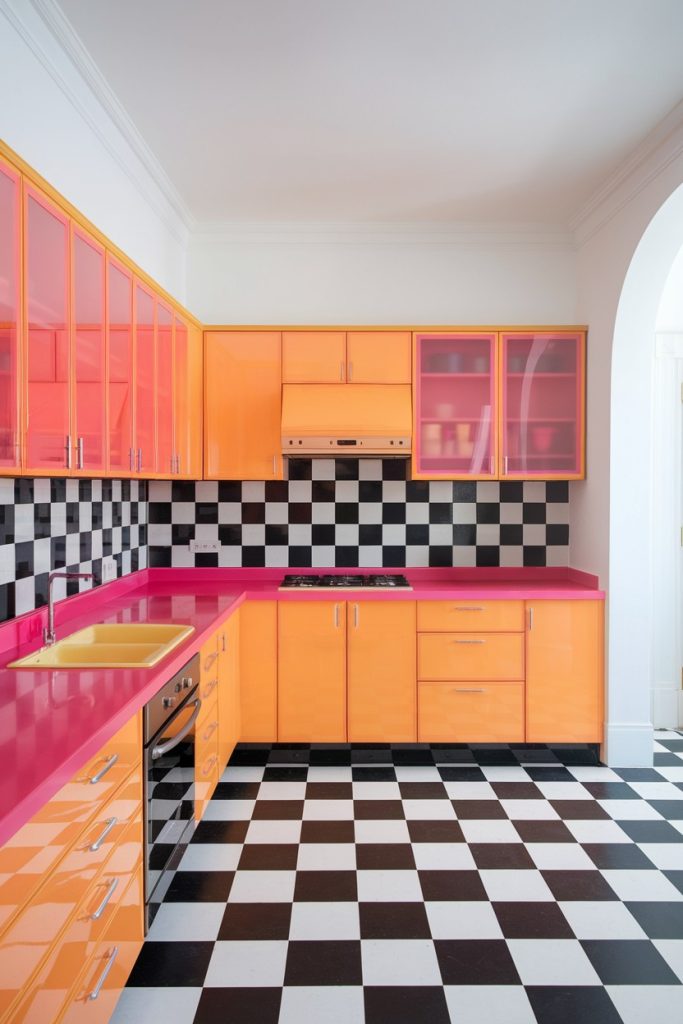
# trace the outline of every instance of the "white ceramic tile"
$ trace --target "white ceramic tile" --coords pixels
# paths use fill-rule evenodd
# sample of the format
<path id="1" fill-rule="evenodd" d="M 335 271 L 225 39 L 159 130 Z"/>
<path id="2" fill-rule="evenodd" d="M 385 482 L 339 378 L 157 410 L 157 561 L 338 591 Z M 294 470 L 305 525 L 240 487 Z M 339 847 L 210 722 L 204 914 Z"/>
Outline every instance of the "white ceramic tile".
<path id="1" fill-rule="evenodd" d="M 356 820 L 354 826 L 356 843 L 410 843 L 410 836 L 407 824 L 404 820 Z"/>
<path id="2" fill-rule="evenodd" d="M 492 902 L 504 902 L 508 901 L 521 902 L 551 902 L 555 899 L 543 878 L 537 870 L 481 870 L 480 876 L 488 896 Z"/>
<path id="3" fill-rule="evenodd" d="M 536 867 L 540 870 L 595 870 L 595 865 L 580 845 L 571 843 L 526 843 L 526 848 Z"/>
<path id="4" fill-rule="evenodd" d="M 460 819 L 460 825 L 467 843 L 521 843 L 521 838 L 511 821 L 482 819 Z"/>
<path id="5" fill-rule="evenodd" d="M 229 896 L 229 903 L 289 902 L 293 900 L 296 872 L 292 871 L 239 870 L 235 875 Z"/>
<path id="6" fill-rule="evenodd" d="M 536 1018 L 531 1007 L 527 994 L 522 986 L 473 986 L 457 985 L 444 988 L 449 1013 L 452 1021 L 458 1024 L 514 1024 L 536 1024 Z"/>
<path id="7" fill-rule="evenodd" d="M 426 765 L 422 766 L 404 766 L 398 765 L 395 769 L 396 777 L 398 782 L 441 782 L 441 777 L 438 770 L 435 766 L 430 766 Z"/>
<path id="8" fill-rule="evenodd" d="M 293 904 L 289 936 L 290 940 L 308 941 L 329 940 L 356 940 L 360 938 L 359 908 L 357 902 L 297 902 Z"/>
<path id="9" fill-rule="evenodd" d="M 320 1022 L 327 1024 L 364 1024 L 365 1019 L 363 986 L 330 986 L 317 987 L 297 986 L 286 986 L 283 990 L 278 1024 L 301 1024 L 305 1021 Z"/>
<path id="10" fill-rule="evenodd" d="M 176 941 L 180 942 L 211 941 L 216 940 L 225 911 L 225 903 L 191 902 L 168 902 L 162 904 L 157 912 L 147 937 L 148 941 Z"/>
<path id="11" fill-rule="evenodd" d="M 502 939 L 502 932 L 491 903 L 483 901 L 440 901 L 426 902 L 425 906 L 433 939 Z"/>
<path id="12" fill-rule="evenodd" d="M 679 789 L 676 785 L 670 782 L 632 782 L 628 784 L 645 800 L 683 800 L 683 790 Z"/>
<path id="13" fill-rule="evenodd" d="M 220 782 L 262 782 L 265 769 L 263 766 L 229 766 L 224 769 Z"/>
<path id="14" fill-rule="evenodd" d="M 529 777 L 525 769 L 521 767 L 509 765 L 503 765 L 501 766 L 482 766 L 482 770 L 487 782 L 530 782 Z"/>
<path id="15" fill-rule="evenodd" d="M 299 820 L 291 820 L 281 819 L 279 820 L 252 820 L 248 827 L 244 844 L 280 844 L 299 843 L 303 823 Z"/>
<path id="16" fill-rule="evenodd" d="M 191 843 L 186 849 L 179 866 L 179 870 L 190 871 L 232 871 L 236 870 L 241 854 L 241 846 L 237 843 Z"/>
<path id="17" fill-rule="evenodd" d="M 401 796 L 398 783 L 389 781 L 385 782 L 361 782 L 354 781 L 352 791 L 354 800 L 380 800 L 384 801 L 389 800 L 400 800 Z"/>
<path id="18" fill-rule="evenodd" d="M 287 940 L 279 941 L 260 940 L 258 941 L 220 941 L 216 942 L 205 979 L 205 987 L 269 987 L 283 985 L 288 945 Z"/>
<path id="19" fill-rule="evenodd" d="M 304 807 L 303 818 L 304 821 L 320 820 L 352 820 L 354 815 L 353 800 L 306 800 Z"/>
<path id="20" fill-rule="evenodd" d="M 516 800 L 509 800 L 505 799 L 500 801 L 501 805 L 511 820 L 557 820 L 559 816 L 550 803 L 545 800 L 536 799 Z"/>
<path id="21" fill-rule="evenodd" d="M 364 985 L 391 986 L 410 986 L 415 985 L 428 986 L 441 985 L 441 975 L 433 943 L 430 939 L 404 940 L 365 939 L 361 941 L 362 968 Z"/>
<path id="22" fill-rule="evenodd" d="M 417 871 L 407 870 L 359 870 L 357 873 L 359 902 L 422 902 L 422 892 Z"/>
<path id="23" fill-rule="evenodd" d="M 600 900 L 602 901 L 563 901 L 559 903 L 560 908 L 578 940 L 634 939 L 644 939 L 648 937 L 623 903 L 616 901 Z"/>
<path id="24" fill-rule="evenodd" d="M 615 821 L 625 820 L 661 820 L 661 815 L 644 800 L 631 800 L 608 799 L 596 801 Z"/>
<path id="25" fill-rule="evenodd" d="M 110 1020 L 110 1024 L 139 1024 L 143 1022 L 162 1021 L 166 1024 L 193 1024 L 202 989 L 193 987 L 125 987 L 121 993 Z"/>
<path id="26" fill-rule="evenodd" d="M 212 799 L 207 806 L 204 813 L 204 820 L 214 821 L 219 820 L 249 820 L 253 812 L 255 800 L 226 800 Z"/>
<path id="27" fill-rule="evenodd" d="M 352 782 L 352 768 L 349 766 L 312 766 L 308 768 L 307 782 Z"/>
<path id="28" fill-rule="evenodd" d="M 412 848 L 416 866 L 420 870 L 476 870 L 476 864 L 467 843 L 413 843 Z"/>
<path id="29" fill-rule="evenodd" d="M 297 870 L 313 870 L 317 871 L 324 870 L 356 870 L 356 856 L 355 845 L 351 843 L 302 843 L 299 847 L 297 865 Z"/>
<path id="30" fill-rule="evenodd" d="M 565 825 L 577 842 L 584 844 L 601 843 L 605 844 L 631 842 L 629 838 L 616 822 L 605 820 L 566 820 Z"/>
<path id="31" fill-rule="evenodd" d="M 291 801 L 301 801 L 305 799 L 306 787 L 306 781 L 297 782 L 281 781 L 268 782 L 264 781 L 259 788 L 258 795 L 258 800 L 280 801 L 284 800 Z"/>
<path id="32" fill-rule="evenodd" d="M 677 842 L 675 843 L 639 843 L 638 846 L 645 855 L 656 867 L 662 871 L 674 870 L 683 871 L 683 843 Z"/>
<path id="33" fill-rule="evenodd" d="M 654 939 L 653 944 L 675 974 L 679 980 L 683 983 L 683 939 Z"/>
<path id="34" fill-rule="evenodd" d="M 443 799 L 403 799 L 403 808 L 406 820 L 456 820 L 456 814 L 450 801 Z"/>
<path id="35" fill-rule="evenodd" d="M 444 785 L 449 798 L 453 800 L 482 800 L 487 799 L 496 800 L 496 793 L 488 782 L 458 782 L 446 781 Z"/>
<path id="36" fill-rule="evenodd" d="M 602 870 L 602 875 L 616 894 L 618 898 L 625 902 L 646 901 L 664 901 L 679 902 L 683 901 L 683 894 L 657 870 Z"/>
<path id="37" fill-rule="evenodd" d="M 578 941 L 569 939 L 546 939 L 542 941 L 522 939 L 508 939 L 507 945 L 524 986 L 568 986 L 601 985 L 600 979 L 583 949 Z"/>
<path id="38" fill-rule="evenodd" d="M 546 799 L 551 800 L 585 800 L 592 801 L 593 797 L 583 785 L 579 782 L 564 782 L 548 781 L 550 782 L 536 781 L 536 785 Z"/>
<path id="39" fill-rule="evenodd" d="M 673 1022 L 683 1020 L 683 986 L 652 985 L 648 986 L 627 985 L 617 986 L 610 985 L 605 988 L 621 1017 L 623 1024 L 644 1024 L 644 1022 L 669 1021 Z"/>

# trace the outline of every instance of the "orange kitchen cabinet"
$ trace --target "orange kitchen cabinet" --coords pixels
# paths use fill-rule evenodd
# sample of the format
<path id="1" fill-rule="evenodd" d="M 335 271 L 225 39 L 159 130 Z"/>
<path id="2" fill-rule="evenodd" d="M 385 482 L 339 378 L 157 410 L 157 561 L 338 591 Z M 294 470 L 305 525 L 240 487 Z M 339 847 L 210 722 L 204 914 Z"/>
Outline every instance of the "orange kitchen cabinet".
<path id="1" fill-rule="evenodd" d="M 416 742 L 416 602 L 397 602 L 359 601 L 347 603 L 347 624 L 348 742 Z"/>
<path id="2" fill-rule="evenodd" d="M 174 419 L 174 390 L 173 311 L 163 302 L 157 299 L 156 395 L 156 462 L 155 467 L 157 475 L 169 477 L 175 474 Z"/>
<path id="3" fill-rule="evenodd" d="M 346 690 L 346 606 L 345 602 L 311 601 L 281 601 L 278 610 L 278 738 L 280 742 L 347 742 Z"/>
<path id="4" fill-rule="evenodd" d="M 412 377 L 412 340 L 410 332 L 388 331 L 349 331 L 347 335 L 346 378 L 349 383 L 410 384 Z"/>
<path id="5" fill-rule="evenodd" d="M 223 771 L 229 760 L 236 745 L 240 741 L 241 727 L 240 682 L 240 620 L 242 608 L 235 611 L 220 629 L 218 638 L 219 656 L 218 716 L 219 720 L 218 747 L 218 757 L 219 775 Z"/>
<path id="6" fill-rule="evenodd" d="M 346 333 L 337 331 L 285 331 L 282 335 L 282 383 L 337 383 L 347 380 L 346 359 Z"/>
<path id="7" fill-rule="evenodd" d="M 443 742 L 499 742 L 503 743 L 524 742 L 524 683 L 479 681 L 419 682 L 418 687 L 418 742 L 436 743 Z"/>
<path id="8" fill-rule="evenodd" d="M 417 607 L 417 628 L 422 631 L 439 632 L 511 632 L 524 630 L 525 610 L 523 601 L 487 600 L 459 599 L 455 601 L 419 601 Z"/>
<path id="9" fill-rule="evenodd" d="M 174 323 L 174 436 L 175 475 L 193 480 L 202 478 L 203 437 L 203 381 L 202 377 L 203 343 L 202 333 L 200 329 L 186 323 L 180 316 L 176 315 Z"/>
<path id="10" fill-rule="evenodd" d="M 105 252 L 103 247 L 81 229 L 72 223 L 71 250 L 71 280 L 73 335 L 72 363 L 73 371 L 73 399 L 71 433 L 74 449 L 73 464 L 77 472 L 105 474 L 107 467 L 107 459 L 105 325 Z"/>
<path id="11" fill-rule="evenodd" d="M 241 738 L 242 742 L 273 742 L 277 740 L 277 601 L 247 601 L 240 607 L 240 670 Z"/>
<path id="12" fill-rule="evenodd" d="M 587 600 L 541 600 L 527 602 L 526 661 L 526 742 L 601 742 L 603 737 L 604 602 Z"/>
<path id="13" fill-rule="evenodd" d="M 21 464 L 20 394 L 21 362 L 20 296 L 21 292 L 21 184 L 19 175 L 8 165 L 0 161 L 0 475 L 14 475 L 19 471 Z"/>
<path id="14" fill-rule="evenodd" d="M 201 711 L 195 726 L 195 819 L 198 823 L 203 817 L 206 807 L 212 796 L 219 778 L 219 756 L 218 752 L 219 732 L 219 714 L 217 689 L 208 700 L 203 700 Z"/>
<path id="15" fill-rule="evenodd" d="M 142 476 L 154 475 L 156 468 L 156 299 L 154 293 L 139 281 L 134 280 L 134 471 Z"/>
<path id="16" fill-rule="evenodd" d="M 25 343 L 26 387 L 27 404 L 26 425 L 25 466 L 37 475 L 64 475 L 72 469 L 74 452 L 70 421 L 71 369 L 69 279 L 69 219 L 41 193 L 29 185 L 24 185 L 24 288 L 27 330 Z"/>
<path id="17" fill-rule="evenodd" d="M 444 633 L 419 633 L 418 638 L 418 679 L 423 680 L 524 680 L 524 633 Z"/>
<path id="18" fill-rule="evenodd" d="M 263 480 L 282 479 L 283 471 L 281 451 L 281 334 L 276 331 L 205 331 L 204 388 L 205 412 L 204 475 L 207 479 Z"/>

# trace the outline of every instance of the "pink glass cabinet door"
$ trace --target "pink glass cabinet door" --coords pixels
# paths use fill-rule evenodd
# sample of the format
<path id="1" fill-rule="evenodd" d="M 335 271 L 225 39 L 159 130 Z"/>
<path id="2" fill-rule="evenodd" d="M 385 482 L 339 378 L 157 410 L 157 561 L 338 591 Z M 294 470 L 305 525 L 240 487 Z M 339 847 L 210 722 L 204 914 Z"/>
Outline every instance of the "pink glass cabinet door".
<path id="1" fill-rule="evenodd" d="M 133 390 L 133 372 L 132 279 L 130 273 L 109 256 L 107 262 L 108 286 L 108 406 L 109 470 L 111 474 L 126 474 L 134 470 L 134 454 L 132 442 Z"/>
<path id="2" fill-rule="evenodd" d="M 135 472 L 146 475 L 153 474 L 156 466 L 155 445 L 156 410 L 155 393 L 155 299 L 152 293 L 137 280 L 134 288 L 135 302 Z"/>
<path id="3" fill-rule="evenodd" d="M 0 475 L 11 474 L 19 468 L 21 460 L 19 424 L 19 336 L 20 238 L 20 177 L 11 169 L 0 162 Z"/>
<path id="4" fill-rule="evenodd" d="M 496 405 L 497 357 L 496 334 L 433 334 L 417 335 L 415 341 L 415 367 L 413 476 L 417 478 L 438 479 L 492 479 L 496 473 Z"/>
<path id="5" fill-rule="evenodd" d="M 80 229 L 74 228 L 72 238 L 72 268 L 74 343 L 73 359 L 75 371 L 74 387 L 75 433 L 75 469 L 90 473 L 104 472 L 106 467 L 105 386 L 105 346 L 104 333 L 105 261 L 104 250 Z"/>
<path id="6" fill-rule="evenodd" d="M 584 477 L 585 333 L 579 332 L 528 333 L 516 332 L 502 335 L 502 365 L 501 478 L 575 479 Z"/>
<path id="7" fill-rule="evenodd" d="M 188 326 L 177 314 L 174 321 L 174 426 L 175 472 L 182 475 L 190 473 L 192 466 L 192 440 L 194 435 L 193 422 L 196 426 L 198 416 L 201 425 L 201 409 L 191 408 L 191 378 Z"/>
<path id="8" fill-rule="evenodd" d="M 175 472 L 175 455 L 173 431 L 173 315 L 171 310 L 159 300 L 157 306 L 157 455 L 156 472 L 167 477 Z"/>
<path id="9" fill-rule="evenodd" d="M 26 270 L 25 283 L 27 318 L 27 419 L 26 464 L 33 472 L 63 474 L 74 466 L 75 442 L 70 427 L 70 370 L 68 288 L 69 266 L 69 224 L 67 218 L 34 189 L 27 186 L 25 193 L 26 199 L 25 252 Z"/>

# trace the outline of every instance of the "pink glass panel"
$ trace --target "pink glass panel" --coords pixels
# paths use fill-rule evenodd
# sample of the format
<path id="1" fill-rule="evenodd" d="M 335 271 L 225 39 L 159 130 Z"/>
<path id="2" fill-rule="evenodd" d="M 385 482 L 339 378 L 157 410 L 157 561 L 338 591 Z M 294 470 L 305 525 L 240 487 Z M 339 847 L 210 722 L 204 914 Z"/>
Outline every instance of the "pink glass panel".
<path id="1" fill-rule="evenodd" d="M 495 337 L 491 335 L 471 335 L 431 336 L 418 336 L 416 405 L 417 419 L 417 473 L 436 477 L 493 476 L 495 469 L 494 427 L 495 417 Z"/>
<path id="2" fill-rule="evenodd" d="M 158 301 L 157 309 L 157 472 L 170 475 L 174 471 L 173 422 L 173 315 L 170 309 Z"/>
<path id="3" fill-rule="evenodd" d="M 28 390 L 27 462 L 28 468 L 62 470 L 70 465 L 75 453 L 73 448 L 67 453 L 67 439 L 70 429 L 68 297 L 68 221 L 36 193 L 29 189 L 27 199 L 26 241 L 28 336 L 27 382 Z"/>
<path id="4" fill-rule="evenodd" d="M 132 290 L 131 275 L 109 259 L 108 264 L 109 375 L 109 467 L 111 472 L 128 472 L 132 467 L 132 391 L 133 369 Z"/>
<path id="5" fill-rule="evenodd" d="M 177 472 L 183 474 L 189 471 L 191 460 L 191 416 L 202 415 L 197 409 L 192 412 L 189 407 L 189 400 L 188 329 L 186 323 L 176 316 L 175 321 L 174 356 L 175 389 L 174 418 L 174 428 L 175 446 L 177 458 Z"/>
<path id="6" fill-rule="evenodd" d="M 155 404 L 155 298 L 139 283 L 135 284 L 135 324 L 136 356 L 135 414 L 136 432 L 135 440 L 136 458 L 136 470 L 140 473 L 155 473 L 155 423 L 156 419 Z"/>
<path id="7" fill-rule="evenodd" d="M 578 475 L 581 471 L 581 335 L 530 334 L 526 335 L 507 335 L 503 337 L 503 475 L 529 478 L 559 475 Z"/>
<path id="8" fill-rule="evenodd" d="M 20 463 L 20 452 L 18 416 L 18 320 L 19 296 L 19 178 L 0 164 L 0 467 L 17 468 Z"/>
<path id="9" fill-rule="evenodd" d="M 105 371 L 104 320 L 104 252 L 79 231 L 74 231 L 73 238 L 74 357 L 75 363 L 75 429 L 77 449 L 76 467 L 89 471 L 103 471 L 105 467 Z"/>

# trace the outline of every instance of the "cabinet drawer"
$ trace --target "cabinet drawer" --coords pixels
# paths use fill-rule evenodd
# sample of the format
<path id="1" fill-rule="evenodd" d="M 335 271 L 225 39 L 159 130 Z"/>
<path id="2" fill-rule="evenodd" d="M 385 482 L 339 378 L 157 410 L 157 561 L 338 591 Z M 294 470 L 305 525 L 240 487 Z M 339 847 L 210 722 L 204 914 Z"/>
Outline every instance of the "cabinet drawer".
<path id="1" fill-rule="evenodd" d="M 217 702 L 219 683 L 217 668 L 215 675 L 201 680 L 199 688 L 199 696 L 202 702 L 197 719 L 197 730 L 211 713 L 215 713 L 215 706 Z"/>
<path id="2" fill-rule="evenodd" d="M 524 633 L 430 633 L 418 635 L 418 678 L 422 680 L 524 680 Z"/>
<path id="3" fill-rule="evenodd" d="M 449 683 L 420 683 L 418 687 L 418 742 L 524 742 L 524 687 L 522 683 L 506 683 L 471 681 Z"/>
<path id="4" fill-rule="evenodd" d="M 524 630 L 524 601 L 485 601 L 461 599 L 454 601 L 422 601 L 417 603 L 417 631 L 457 631 L 472 632 L 492 631 L 511 632 Z"/>
<path id="5" fill-rule="evenodd" d="M 212 796 L 218 782 L 219 776 L 218 738 L 216 730 L 214 743 L 206 749 L 202 760 L 198 759 L 195 768 L 195 819 L 198 823 L 203 817 L 206 807 Z"/>
<path id="6" fill-rule="evenodd" d="M 197 721 L 195 736 L 195 762 L 197 766 L 201 766 L 211 754 L 216 753 L 218 748 L 218 735 L 219 729 L 218 702 L 214 698 L 208 706 L 206 714 Z M 204 711 L 204 704 L 200 710 Z"/>

